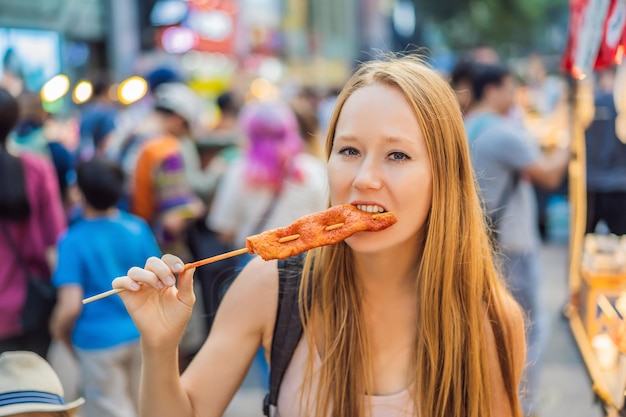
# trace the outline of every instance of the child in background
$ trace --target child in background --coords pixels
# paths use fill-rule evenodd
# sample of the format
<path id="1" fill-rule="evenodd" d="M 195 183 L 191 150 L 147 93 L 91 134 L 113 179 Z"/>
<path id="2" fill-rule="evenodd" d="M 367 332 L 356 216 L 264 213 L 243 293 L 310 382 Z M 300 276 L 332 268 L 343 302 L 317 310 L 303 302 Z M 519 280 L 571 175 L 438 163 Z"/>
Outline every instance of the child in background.
<path id="1" fill-rule="evenodd" d="M 110 289 L 113 278 L 126 274 L 129 268 L 153 256 L 160 256 L 160 251 L 150 228 L 144 220 L 119 210 L 116 205 L 123 192 L 124 176 L 119 166 L 97 159 L 80 164 L 77 170 L 77 182 L 84 201 L 83 219 L 72 225 L 61 239 L 58 246 L 58 265 L 52 279 L 58 290 L 58 302 L 52 317 L 51 329 L 54 338 L 66 343 L 76 354 L 80 363 L 83 392 L 86 402 L 83 413 L 85 417 L 138 417 L 137 401 L 141 362 L 138 332 L 119 298 L 111 297 L 103 302 L 90 304 L 83 307 L 81 299 Z"/>

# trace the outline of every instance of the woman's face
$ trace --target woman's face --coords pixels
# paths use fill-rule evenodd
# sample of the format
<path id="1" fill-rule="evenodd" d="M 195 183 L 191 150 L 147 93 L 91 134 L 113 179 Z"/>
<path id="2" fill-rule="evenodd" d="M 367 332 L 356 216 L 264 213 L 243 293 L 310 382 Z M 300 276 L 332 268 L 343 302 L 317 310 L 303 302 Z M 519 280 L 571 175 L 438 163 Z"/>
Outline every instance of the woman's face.
<path id="1" fill-rule="evenodd" d="M 355 252 L 373 252 L 398 246 L 405 243 L 413 245 L 421 233 L 431 206 L 432 190 L 432 171 L 424 137 L 411 107 L 399 89 L 383 84 L 375 84 L 358 89 L 345 102 L 337 122 L 333 146 L 328 164 L 331 205 L 348 203 L 368 211 L 394 211 L 399 221 L 386 230 L 374 233 L 362 232 L 345 240 Z"/>

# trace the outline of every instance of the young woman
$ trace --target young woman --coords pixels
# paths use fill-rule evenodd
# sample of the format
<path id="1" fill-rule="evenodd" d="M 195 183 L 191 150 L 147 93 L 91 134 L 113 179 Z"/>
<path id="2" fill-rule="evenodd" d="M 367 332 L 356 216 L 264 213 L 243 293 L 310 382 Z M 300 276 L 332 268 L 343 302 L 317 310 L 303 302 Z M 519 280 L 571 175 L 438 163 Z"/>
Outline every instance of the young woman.
<path id="1" fill-rule="evenodd" d="M 381 232 L 360 232 L 342 242 L 310 251 L 304 264 L 300 295 L 304 332 L 283 379 L 277 409 L 279 416 L 350 417 L 359 416 L 520 417 L 518 389 L 524 361 L 524 322 L 519 308 L 507 292 L 495 267 L 469 158 L 461 113 L 455 95 L 444 79 L 417 58 L 405 57 L 363 63 L 339 95 L 328 133 L 327 147 L 330 205 L 349 203 L 364 211 L 394 211 L 399 222 Z M 117 278 L 112 286 L 131 290 L 120 294 L 141 332 L 144 359 L 141 402 L 143 416 L 220 416 L 241 383 L 259 345 L 270 351 L 279 300 L 277 262 L 253 259 L 234 282 L 223 301 L 206 343 L 181 377 L 177 367 L 177 343 L 183 333 L 195 299 L 192 289 L 192 270 L 181 274 L 176 289 L 173 275 L 183 270 L 180 258 L 165 254 L 161 259 L 149 258 L 144 268 L 132 268 L 126 277 Z"/>

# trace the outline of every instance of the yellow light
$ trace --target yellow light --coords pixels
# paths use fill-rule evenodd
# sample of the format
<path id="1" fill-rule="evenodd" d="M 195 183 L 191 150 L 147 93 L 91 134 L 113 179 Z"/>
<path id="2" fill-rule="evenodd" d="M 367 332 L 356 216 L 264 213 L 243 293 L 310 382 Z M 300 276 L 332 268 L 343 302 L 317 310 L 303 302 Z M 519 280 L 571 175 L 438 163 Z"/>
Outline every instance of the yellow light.
<path id="1" fill-rule="evenodd" d="M 81 104 L 86 102 L 91 98 L 93 93 L 93 89 L 92 84 L 88 81 L 80 81 L 75 87 L 73 93 L 73 101 L 78 104 Z"/>
<path id="2" fill-rule="evenodd" d="M 147 83 L 143 78 L 137 76 L 133 76 L 125 80 L 119 85 L 118 92 L 118 96 L 121 103 L 126 105 L 131 104 L 139 100 L 144 97 L 147 92 L 148 88 Z"/>
<path id="3" fill-rule="evenodd" d="M 69 79 L 65 74 L 60 74 L 55 76 L 45 83 L 42 88 L 40 93 L 41 97 L 44 102 L 52 102 L 57 100 L 63 97 L 69 90 L 70 84 Z"/>
<path id="4" fill-rule="evenodd" d="M 267 79 L 263 78 L 257 78 L 251 82 L 250 88 L 250 92 L 253 97 L 259 99 L 268 99 L 273 97 L 275 92 L 275 88 Z"/>

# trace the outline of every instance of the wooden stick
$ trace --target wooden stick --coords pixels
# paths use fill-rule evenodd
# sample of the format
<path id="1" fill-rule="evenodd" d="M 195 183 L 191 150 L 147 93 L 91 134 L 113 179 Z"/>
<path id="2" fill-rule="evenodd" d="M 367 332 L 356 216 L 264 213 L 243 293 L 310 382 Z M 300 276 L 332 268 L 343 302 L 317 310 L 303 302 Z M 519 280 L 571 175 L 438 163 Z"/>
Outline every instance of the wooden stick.
<path id="1" fill-rule="evenodd" d="M 184 269 L 185 270 L 198 267 L 215 262 L 225 259 L 243 254 L 248 252 L 248 248 L 243 248 L 235 250 L 226 253 L 207 258 L 191 263 L 185 264 Z"/>
<path id="2" fill-rule="evenodd" d="M 184 265 L 184 270 L 195 268 L 215 262 L 225 259 L 243 254 L 248 252 L 248 248 L 243 248 L 235 250 L 226 253 L 203 259 L 195 262 L 189 263 Z M 126 289 L 116 288 L 93 296 L 82 300 L 83 305 L 94 301 L 119 293 Z M 294 234 L 279 239 L 279 243 L 283 243 L 299 239 L 301 234 Z M 338 223 L 326 227 L 325 230 L 329 231 L 338 229 L 344 225 L 344 223 Z M 375 218 L 376 214 L 372 216 Z"/>
<path id="3" fill-rule="evenodd" d="M 338 223 L 333 225 L 332 225 L 325 228 L 326 231 L 336 230 L 337 229 L 345 225 L 343 224 L 345 223 Z"/>
<path id="4" fill-rule="evenodd" d="M 111 290 L 110 290 L 87 298 L 82 300 L 83 305 L 87 304 L 94 301 L 116 294 L 125 290 L 126 289 L 120 288 L 116 288 Z"/>
<path id="5" fill-rule="evenodd" d="M 215 262 L 225 259 L 243 254 L 248 252 L 248 248 L 244 248 L 235 250 L 222 254 L 207 258 L 192 263 L 184 264 L 184 270 L 194 268 Z M 122 288 L 116 288 L 87 298 L 82 301 L 83 305 L 109 296 L 126 290 Z"/>
<path id="6" fill-rule="evenodd" d="M 290 235 L 279 239 L 278 241 L 279 243 L 283 243 L 299 239 L 300 238 L 300 234 L 293 234 L 295 235 Z"/>

